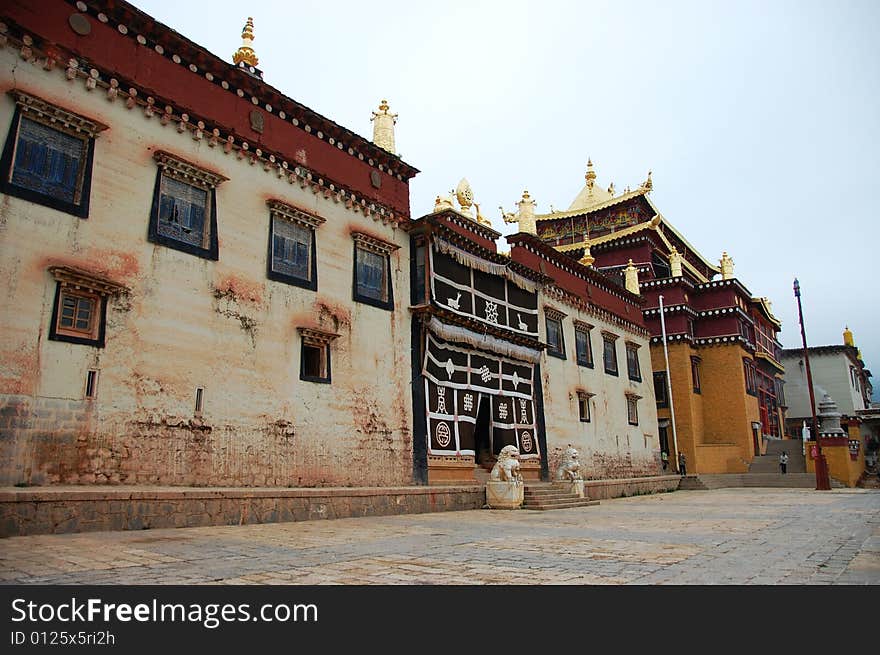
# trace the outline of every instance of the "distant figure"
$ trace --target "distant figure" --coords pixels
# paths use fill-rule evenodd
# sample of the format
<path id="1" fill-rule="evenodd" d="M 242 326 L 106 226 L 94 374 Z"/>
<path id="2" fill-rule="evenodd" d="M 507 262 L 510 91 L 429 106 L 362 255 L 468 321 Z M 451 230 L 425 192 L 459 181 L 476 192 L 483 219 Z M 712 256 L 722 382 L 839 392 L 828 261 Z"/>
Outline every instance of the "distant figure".
<path id="1" fill-rule="evenodd" d="M 678 456 L 678 464 L 679 472 L 681 476 L 686 476 L 686 459 L 685 455 L 682 451 Z"/>
<path id="2" fill-rule="evenodd" d="M 787 465 L 789 457 L 786 452 L 782 452 L 779 457 L 779 463 L 781 474 L 785 474 L 787 470 Z"/>
<path id="3" fill-rule="evenodd" d="M 669 459 L 668 454 L 666 451 L 662 451 L 661 454 L 662 467 L 664 471 L 666 471 L 668 467 L 668 461 Z"/>

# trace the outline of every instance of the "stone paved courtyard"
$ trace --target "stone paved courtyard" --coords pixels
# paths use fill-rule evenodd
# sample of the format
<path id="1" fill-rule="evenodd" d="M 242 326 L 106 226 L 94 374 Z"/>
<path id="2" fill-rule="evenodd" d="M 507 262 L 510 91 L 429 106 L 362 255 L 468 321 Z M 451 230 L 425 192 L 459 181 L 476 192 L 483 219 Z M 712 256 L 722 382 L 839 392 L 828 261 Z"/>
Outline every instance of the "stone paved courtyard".
<path id="1" fill-rule="evenodd" d="M 13 537 L 0 540 L 0 583 L 11 584 L 530 584 L 811 584 L 880 584 L 880 490 L 842 489 L 826 492 L 798 489 L 748 489 L 688 491 L 605 500 L 598 506 L 546 512 L 483 510 L 273 524 Z"/>

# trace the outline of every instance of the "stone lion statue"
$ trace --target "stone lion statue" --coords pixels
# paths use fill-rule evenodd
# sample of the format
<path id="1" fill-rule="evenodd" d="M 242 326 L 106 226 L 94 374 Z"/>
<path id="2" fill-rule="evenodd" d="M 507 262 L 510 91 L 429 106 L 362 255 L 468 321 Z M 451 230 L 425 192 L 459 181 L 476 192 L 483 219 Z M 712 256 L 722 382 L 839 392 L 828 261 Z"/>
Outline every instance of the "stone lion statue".
<path id="1" fill-rule="evenodd" d="M 514 445 L 508 445 L 503 447 L 493 468 L 490 475 L 491 480 L 496 481 L 511 481 L 515 482 L 522 481 L 522 477 L 520 472 L 519 451 Z"/>
<path id="2" fill-rule="evenodd" d="M 556 472 L 556 480 L 574 481 L 583 479 L 580 472 L 579 453 L 574 447 L 569 447 L 563 452 L 561 461 Z"/>

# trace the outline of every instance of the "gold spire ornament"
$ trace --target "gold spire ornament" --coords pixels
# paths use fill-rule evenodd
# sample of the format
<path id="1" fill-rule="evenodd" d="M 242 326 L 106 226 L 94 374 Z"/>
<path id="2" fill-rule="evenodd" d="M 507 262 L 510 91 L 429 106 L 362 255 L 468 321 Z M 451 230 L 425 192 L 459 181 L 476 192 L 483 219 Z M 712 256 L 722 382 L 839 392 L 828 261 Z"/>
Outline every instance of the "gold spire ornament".
<path id="1" fill-rule="evenodd" d="M 374 123 L 373 141 L 376 145 L 393 154 L 396 154 L 394 128 L 398 115 L 389 112 L 389 106 L 387 100 L 382 99 L 379 106 L 378 112 L 374 111 L 370 120 Z"/>
<path id="2" fill-rule="evenodd" d="M 641 185 L 643 189 L 649 192 L 653 189 L 652 177 L 651 177 L 652 173 L 649 169 L 645 182 Z"/>
<path id="3" fill-rule="evenodd" d="M 682 277 L 683 273 L 682 268 L 682 256 L 674 245 L 669 255 L 670 271 L 671 278 Z"/>
<path id="4" fill-rule="evenodd" d="M 234 64 L 239 65 L 243 63 L 248 66 L 256 67 L 259 61 L 252 47 L 254 36 L 253 27 L 253 17 L 248 17 L 241 36 L 242 40 L 242 44 L 234 54 L 233 59 Z"/>
<path id="5" fill-rule="evenodd" d="M 589 238 L 585 233 L 584 238 L 584 252 L 582 256 L 579 260 L 579 263 L 590 268 L 596 260 L 591 254 L 589 243 Z"/>
<path id="6" fill-rule="evenodd" d="M 854 341 L 853 334 L 850 330 L 847 325 L 843 333 L 844 345 L 854 347 Z"/>
<path id="7" fill-rule="evenodd" d="M 725 250 L 720 260 L 720 266 L 722 279 L 725 280 L 734 278 L 734 263 L 732 259 Z"/>
<path id="8" fill-rule="evenodd" d="M 625 277 L 625 288 L 632 293 L 636 295 L 640 295 L 638 277 L 638 270 L 634 265 L 632 259 L 629 259 L 628 266 L 624 269 Z"/>
<path id="9" fill-rule="evenodd" d="M 593 168 L 593 164 L 590 157 L 588 158 L 587 171 L 585 175 L 586 184 L 591 190 L 595 184 L 596 174 Z"/>
<path id="10" fill-rule="evenodd" d="M 455 190 L 456 197 L 461 207 L 461 213 L 470 216 L 473 203 L 473 191 L 468 181 L 464 178 L 462 178 Z"/>
<path id="11" fill-rule="evenodd" d="M 522 199 L 516 203 L 518 209 L 516 213 L 505 212 L 502 206 L 498 207 L 501 211 L 504 223 L 518 223 L 518 229 L 520 233 L 526 233 L 536 235 L 537 231 L 536 228 L 535 213 L 536 203 L 530 196 L 529 191 L 523 190 Z"/>

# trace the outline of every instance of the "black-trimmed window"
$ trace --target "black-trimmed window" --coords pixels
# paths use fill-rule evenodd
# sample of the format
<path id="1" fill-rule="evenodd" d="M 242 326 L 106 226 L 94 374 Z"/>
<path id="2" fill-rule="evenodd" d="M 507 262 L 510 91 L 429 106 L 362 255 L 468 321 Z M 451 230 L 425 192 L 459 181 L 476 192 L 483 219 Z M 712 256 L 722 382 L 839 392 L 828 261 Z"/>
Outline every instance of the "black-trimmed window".
<path id="1" fill-rule="evenodd" d="M 83 218 L 88 218 L 95 136 L 106 126 L 63 109 L 41 99 L 13 89 L 10 93 L 16 103 L 16 108 L 0 161 L 0 190 L 4 193 Z"/>
<path id="2" fill-rule="evenodd" d="M 566 355 L 564 338 L 562 321 L 565 315 L 559 311 L 548 308 L 545 308 L 545 319 L 547 350 L 548 354 L 562 359 L 566 359 Z"/>
<path id="3" fill-rule="evenodd" d="M 201 168 L 163 151 L 156 151 L 154 155 L 158 168 L 150 217 L 148 235 L 149 241 L 201 257 L 214 260 L 220 259 L 217 230 L 216 187 L 228 178 Z"/>
<path id="4" fill-rule="evenodd" d="M 626 395 L 628 423 L 631 425 L 638 425 L 639 421 L 638 414 L 638 400 L 642 397 L 634 394 L 628 394 Z"/>
<path id="5" fill-rule="evenodd" d="M 578 365 L 593 368 L 594 366 L 591 342 L 591 326 L 583 323 L 575 322 L 575 329 L 576 360 Z"/>
<path id="6" fill-rule="evenodd" d="M 306 381 L 322 383 L 331 383 L 331 355 L 330 343 L 340 335 L 313 329 L 300 327 L 298 330 L 301 336 L 300 379 Z"/>
<path id="7" fill-rule="evenodd" d="M 578 397 L 578 404 L 579 420 L 582 422 L 590 422 L 591 420 L 590 399 L 594 394 L 582 391 L 578 391 L 577 395 Z"/>
<path id="8" fill-rule="evenodd" d="M 629 379 L 633 381 L 641 382 L 640 364 L 639 362 L 638 353 L 639 345 L 631 342 L 626 342 L 626 350 L 628 374 Z"/>
<path id="9" fill-rule="evenodd" d="M 618 336 L 603 331 L 603 356 L 605 372 L 612 375 L 618 376 L 618 367 L 616 349 L 616 343 Z"/>
<path id="10" fill-rule="evenodd" d="M 667 381 L 667 376 L 665 371 L 654 372 L 653 377 L 656 403 L 658 408 L 664 407 L 668 407 L 669 403 Z"/>
<path id="11" fill-rule="evenodd" d="M 269 245 L 267 275 L 269 279 L 317 291 L 316 229 L 325 222 L 325 219 L 311 215 L 278 200 L 267 201 L 270 210 Z"/>
<path id="12" fill-rule="evenodd" d="M 354 243 L 353 300 L 388 310 L 393 309 L 393 286 L 391 280 L 390 255 L 398 246 L 380 240 L 362 233 L 351 233 Z"/>
<path id="13" fill-rule="evenodd" d="M 123 287 L 111 282 L 90 276 L 69 267 L 51 267 L 49 270 L 56 280 L 56 287 L 48 339 L 55 341 L 61 341 L 104 348 L 107 304 L 107 296 L 122 291 Z"/>
<path id="14" fill-rule="evenodd" d="M 755 367 L 753 361 L 744 357 L 743 361 L 746 390 L 747 394 L 756 396 L 758 392 L 757 388 L 756 373 Z"/>
<path id="15" fill-rule="evenodd" d="M 701 359 L 698 357 L 691 357 L 691 370 L 692 376 L 693 392 L 697 394 L 701 394 Z"/>

